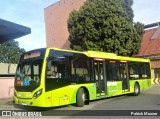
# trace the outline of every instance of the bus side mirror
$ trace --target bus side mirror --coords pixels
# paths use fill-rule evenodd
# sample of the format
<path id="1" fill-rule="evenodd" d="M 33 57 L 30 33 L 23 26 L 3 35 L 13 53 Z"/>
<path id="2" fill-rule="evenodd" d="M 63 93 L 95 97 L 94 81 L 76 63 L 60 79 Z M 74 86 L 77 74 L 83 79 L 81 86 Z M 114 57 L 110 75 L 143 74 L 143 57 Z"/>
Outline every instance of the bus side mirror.
<path id="1" fill-rule="evenodd" d="M 50 71 L 52 66 L 52 61 L 50 60 L 48 60 L 47 65 L 47 71 Z"/>

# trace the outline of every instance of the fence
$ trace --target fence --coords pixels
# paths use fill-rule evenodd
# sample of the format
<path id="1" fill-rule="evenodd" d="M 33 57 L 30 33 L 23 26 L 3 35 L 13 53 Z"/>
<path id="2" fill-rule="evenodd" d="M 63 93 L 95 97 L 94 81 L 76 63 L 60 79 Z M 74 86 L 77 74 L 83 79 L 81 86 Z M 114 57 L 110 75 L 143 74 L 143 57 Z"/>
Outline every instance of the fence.
<path id="1" fill-rule="evenodd" d="M 17 66 L 17 64 L 12 64 L 4 63 L 0 63 L 0 76 L 5 76 L 6 74 L 7 77 L 11 75 L 13 76 L 15 73 Z"/>

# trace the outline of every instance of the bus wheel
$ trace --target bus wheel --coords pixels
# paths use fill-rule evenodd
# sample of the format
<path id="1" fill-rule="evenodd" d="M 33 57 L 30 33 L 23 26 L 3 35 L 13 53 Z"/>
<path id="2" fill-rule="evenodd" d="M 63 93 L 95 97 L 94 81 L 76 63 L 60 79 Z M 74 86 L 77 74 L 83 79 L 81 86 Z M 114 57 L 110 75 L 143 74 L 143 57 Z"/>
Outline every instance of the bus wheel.
<path id="1" fill-rule="evenodd" d="M 80 88 L 77 93 L 76 102 L 77 106 L 79 107 L 83 107 L 85 103 L 85 99 L 86 99 L 85 93 L 83 88 Z"/>
<path id="2" fill-rule="evenodd" d="M 133 95 L 136 96 L 138 96 L 140 93 L 140 88 L 138 83 L 135 83 L 134 87 L 134 91 Z"/>

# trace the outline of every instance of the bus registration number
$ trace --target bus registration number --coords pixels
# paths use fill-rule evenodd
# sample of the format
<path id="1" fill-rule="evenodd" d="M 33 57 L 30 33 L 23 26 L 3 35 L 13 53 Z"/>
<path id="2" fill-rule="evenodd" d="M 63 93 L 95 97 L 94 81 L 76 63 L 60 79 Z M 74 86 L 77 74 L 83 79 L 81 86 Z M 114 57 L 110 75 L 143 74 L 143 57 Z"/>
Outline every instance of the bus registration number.
<path id="1" fill-rule="evenodd" d="M 26 102 L 22 102 L 22 105 L 27 105 L 27 103 Z"/>

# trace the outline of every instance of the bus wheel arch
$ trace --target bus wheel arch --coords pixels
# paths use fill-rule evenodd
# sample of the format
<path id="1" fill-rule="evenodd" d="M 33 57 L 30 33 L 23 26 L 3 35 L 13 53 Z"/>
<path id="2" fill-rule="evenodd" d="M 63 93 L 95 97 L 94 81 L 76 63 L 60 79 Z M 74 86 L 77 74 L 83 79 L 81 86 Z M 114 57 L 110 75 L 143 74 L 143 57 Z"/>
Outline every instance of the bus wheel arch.
<path id="1" fill-rule="evenodd" d="M 76 97 L 76 103 L 78 107 L 82 107 L 86 104 L 89 104 L 89 92 L 87 88 L 85 87 L 80 87 L 77 92 Z"/>
<path id="2" fill-rule="evenodd" d="M 134 86 L 134 90 L 133 94 L 134 96 L 138 96 L 140 93 L 140 86 L 138 82 L 135 82 Z"/>

